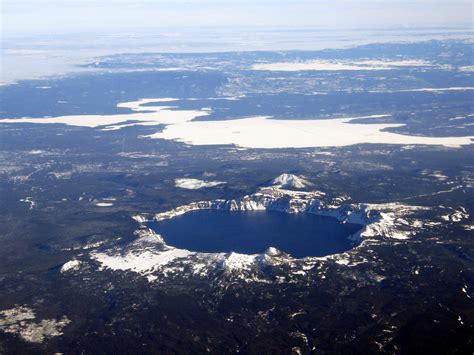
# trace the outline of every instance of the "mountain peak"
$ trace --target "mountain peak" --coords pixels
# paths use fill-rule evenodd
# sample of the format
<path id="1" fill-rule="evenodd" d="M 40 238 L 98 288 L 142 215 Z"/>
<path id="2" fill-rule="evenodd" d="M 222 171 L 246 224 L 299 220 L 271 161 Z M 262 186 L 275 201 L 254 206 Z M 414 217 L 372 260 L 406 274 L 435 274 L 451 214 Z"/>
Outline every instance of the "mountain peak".
<path id="1" fill-rule="evenodd" d="M 313 185 L 311 182 L 304 178 L 293 174 L 285 173 L 283 174 L 282 174 L 270 181 L 269 185 L 272 186 L 283 188 L 290 188 L 301 189 L 309 187 Z"/>
<path id="2" fill-rule="evenodd" d="M 282 252 L 276 248 L 274 247 L 270 247 L 268 248 L 267 248 L 264 254 L 270 256 L 278 256 L 282 254 Z"/>

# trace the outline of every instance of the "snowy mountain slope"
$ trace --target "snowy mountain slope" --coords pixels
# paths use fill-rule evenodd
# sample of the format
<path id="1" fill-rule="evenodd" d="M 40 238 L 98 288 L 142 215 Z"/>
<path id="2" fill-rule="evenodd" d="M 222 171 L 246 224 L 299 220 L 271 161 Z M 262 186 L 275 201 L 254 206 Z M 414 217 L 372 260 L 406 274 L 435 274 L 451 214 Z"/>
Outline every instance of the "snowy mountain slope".
<path id="1" fill-rule="evenodd" d="M 304 189 L 314 186 L 311 182 L 304 178 L 293 174 L 284 173 L 275 178 L 269 182 L 268 186 L 278 187 L 285 189 Z"/>

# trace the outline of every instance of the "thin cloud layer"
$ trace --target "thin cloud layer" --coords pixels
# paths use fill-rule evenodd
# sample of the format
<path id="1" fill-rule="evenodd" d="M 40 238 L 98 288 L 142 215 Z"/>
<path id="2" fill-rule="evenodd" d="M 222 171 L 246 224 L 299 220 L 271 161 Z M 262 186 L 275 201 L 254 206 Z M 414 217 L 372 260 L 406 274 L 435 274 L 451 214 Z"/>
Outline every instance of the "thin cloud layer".
<path id="1" fill-rule="evenodd" d="M 209 26 L 303 26 L 348 27 L 399 26 L 471 26 L 472 17 L 472 2 L 465 0 L 425 0 L 417 1 L 371 0 L 361 1 L 337 0 L 330 1 L 286 0 L 261 0 L 257 2 L 245 0 L 228 0 L 224 1 L 210 0 L 141 0 L 137 1 L 117 0 L 112 1 L 102 0 L 49 0 L 45 1 L 29 0 L 0 0 L 2 19 L 2 33 L 7 36 L 24 34 L 92 31 L 106 31 L 128 30 L 139 27 L 146 28 Z"/>

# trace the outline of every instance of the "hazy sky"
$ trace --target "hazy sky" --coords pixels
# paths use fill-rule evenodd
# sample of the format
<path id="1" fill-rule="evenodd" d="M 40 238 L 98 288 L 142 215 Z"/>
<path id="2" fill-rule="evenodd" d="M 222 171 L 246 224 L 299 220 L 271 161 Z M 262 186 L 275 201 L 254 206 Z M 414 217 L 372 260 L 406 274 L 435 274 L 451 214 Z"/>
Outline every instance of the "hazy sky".
<path id="1" fill-rule="evenodd" d="M 54 33 L 96 31 L 127 31 L 139 28 L 145 28 L 209 26 L 290 26 L 294 27 L 317 26 L 345 27 L 402 26 L 460 26 L 472 25 L 473 11 L 473 0 L 312 0 L 140 0 L 0 0 L 2 29 L 3 36 L 43 33 Z"/>

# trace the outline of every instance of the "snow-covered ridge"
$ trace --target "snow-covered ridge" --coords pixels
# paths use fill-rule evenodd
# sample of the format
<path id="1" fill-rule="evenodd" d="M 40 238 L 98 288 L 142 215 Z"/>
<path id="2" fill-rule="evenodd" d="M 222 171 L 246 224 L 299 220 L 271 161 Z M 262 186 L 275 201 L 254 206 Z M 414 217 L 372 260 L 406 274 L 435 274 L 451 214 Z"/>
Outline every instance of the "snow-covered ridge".
<path id="1" fill-rule="evenodd" d="M 193 202 L 187 205 L 180 206 L 172 210 L 156 214 L 150 218 L 150 216 L 143 215 L 142 218 L 149 221 L 159 221 L 171 218 L 192 211 L 207 209 L 215 210 L 238 211 L 270 210 L 291 213 L 299 213 L 303 212 L 316 213 L 317 210 L 338 202 L 328 198 L 324 203 L 320 198 L 326 195 L 324 192 L 318 191 L 307 192 L 303 191 L 296 191 L 281 189 L 277 187 L 266 187 L 253 194 L 237 199 L 225 200 L 219 199 L 208 201 Z"/>
<path id="2" fill-rule="evenodd" d="M 350 198 L 344 195 L 331 197 L 320 191 L 295 191 L 283 189 L 276 187 L 264 187 L 257 192 L 238 199 L 224 200 L 201 201 L 178 207 L 172 210 L 156 214 L 152 216 L 146 215 L 134 216 L 135 220 L 143 224 L 150 221 L 160 221 L 172 218 L 193 211 L 206 209 L 211 210 L 242 211 L 267 210 L 289 213 L 309 213 L 336 218 L 339 222 L 360 224 L 362 228 L 357 234 L 352 236 L 354 241 L 359 241 L 360 238 L 378 236 L 387 238 L 402 239 L 409 238 L 411 234 L 416 232 L 417 226 L 421 227 L 418 221 L 411 223 L 404 218 L 416 211 L 429 209 L 425 207 L 404 205 L 399 203 L 385 204 L 357 204 L 349 203 Z"/>

